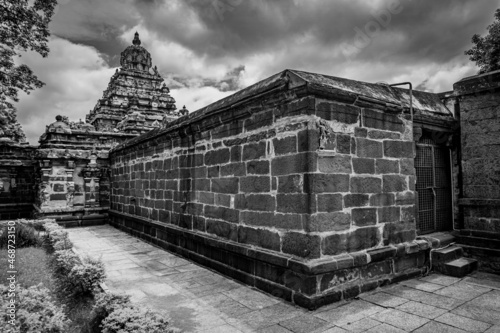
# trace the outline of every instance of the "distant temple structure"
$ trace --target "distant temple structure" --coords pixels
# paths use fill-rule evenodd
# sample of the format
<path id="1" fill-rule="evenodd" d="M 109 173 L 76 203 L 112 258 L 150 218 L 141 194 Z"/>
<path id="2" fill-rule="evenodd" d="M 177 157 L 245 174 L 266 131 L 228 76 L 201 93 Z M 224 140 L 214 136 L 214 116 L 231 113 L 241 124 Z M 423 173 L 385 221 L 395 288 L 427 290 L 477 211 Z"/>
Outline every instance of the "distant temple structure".
<path id="1" fill-rule="evenodd" d="M 328 303 L 351 298 L 380 286 L 429 273 L 431 269 L 455 276 L 462 276 L 477 268 L 498 273 L 500 266 L 500 70 L 465 78 L 454 84 L 453 91 L 436 94 L 393 85 L 368 83 L 296 70 L 285 70 L 188 115 L 185 107 L 177 113 L 174 101 L 136 32 L 133 43 L 121 53 L 121 68 L 113 75 L 107 88 L 84 122 L 72 122 L 60 115 L 41 137 L 39 148 L 0 139 L 0 220 L 24 217 L 52 217 L 67 227 L 107 223 L 245 283 L 304 307 L 313 309 Z"/>
<path id="2" fill-rule="evenodd" d="M 111 148 L 134 137 L 160 127 L 179 117 L 180 113 L 176 109 L 175 102 L 156 67 L 152 67 L 151 55 L 141 44 L 137 31 L 131 44 L 121 53 L 120 68 L 116 70 L 102 96 L 86 117 L 86 122 L 81 121 L 73 122 L 63 115 L 57 116 L 54 123 L 47 125 L 45 133 L 40 137 L 38 148 L 10 142 L 1 146 L 0 174 L 3 180 L 2 184 L 0 214 L 1 219 L 35 216 L 40 217 L 52 217 L 77 224 L 84 220 L 97 223 L 104 221 L 109 207 L 109 170 L 108 153 Z"/>

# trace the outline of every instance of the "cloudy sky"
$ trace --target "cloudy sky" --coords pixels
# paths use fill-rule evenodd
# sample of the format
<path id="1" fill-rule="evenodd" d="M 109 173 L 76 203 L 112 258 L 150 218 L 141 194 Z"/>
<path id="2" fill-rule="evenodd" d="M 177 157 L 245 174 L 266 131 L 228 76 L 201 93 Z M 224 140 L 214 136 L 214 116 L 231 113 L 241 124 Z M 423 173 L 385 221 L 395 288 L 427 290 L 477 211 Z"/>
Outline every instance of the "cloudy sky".
<path id="1" fill-rule="evenodd" d="M 142 44 L 152 55 L 153 61 L 166 81 L 179 109 L 184 105 L 193 111 L 286 68 L 298 69 L 370 82 L 388 82 L 411 81 L 418 89 L 436 92 L 452 90 L 452 84 L 463 77 L 475 74 L 478 69 L 464 56 L 464 51 L 472 46 L 470 39 L 474 33 L 485 34 L 487 26 L 492 22 L 495 9 L 500 7 L 500 0 L 182 0 L 58 0 L 59 4 L 50 26 L 52 35 L 49 45 L 51 51 L 47 59 L 35 54 L 27 54 L 21 59 L 32 68 L 46 86 L 28 95 L 22 95 L 18 106 L 18 118 L 31 144 L 36 144 L 46 125 L 54 121 L 56 114 L 66 115 L 72 120 L 84 119 L 106 87 L 112 74 L 119 65 L 119 53 L 132 42 L 134 32 L 139 31 Z"/>

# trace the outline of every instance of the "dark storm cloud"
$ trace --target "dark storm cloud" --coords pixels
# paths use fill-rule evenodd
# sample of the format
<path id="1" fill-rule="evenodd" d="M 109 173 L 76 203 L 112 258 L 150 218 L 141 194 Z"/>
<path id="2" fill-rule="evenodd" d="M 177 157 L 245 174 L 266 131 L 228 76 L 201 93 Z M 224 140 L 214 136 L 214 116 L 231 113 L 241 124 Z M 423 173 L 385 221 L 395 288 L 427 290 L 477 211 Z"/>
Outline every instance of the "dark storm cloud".
<path id="1" fill-rule="evenodd" d="M 499 5 L 499 1 L 443 0 L 437 1 L 429 0 L 425 1 L 405 0 L 369 1 L 354 0 L 326 1 L 259 0 L 255 1 L 233 0 L 188 1 L 169 0 L 103 1 L 91 0 L 66 0 L 67 4 L 62 4 L 52 26 L 55 34 L 73 41 L 90 45 L 109 56 L 111 65 L 117 65 L 117 55 L 124 48 L 118 37 L 126 30 L 141 23 L 161 41 L 173 41 L 194 52 L 215 59 L 222 57 L 242 57 L 263 52 L 271 52 L 286 45 L 291 46 L 299 39 L 306 35 L 315 40 L 318 45 L 353 45 L 358 30 L 369 36 L 369 41 L 354 55 L 348 55 L 358 60 L 383 59 L 400 63 L 410 61 L 429 61 L 444 62 L 455 56 L 460 55 L 468 48 L 472 34 L 483 32 L 487 24 L 485 17 L 493 17 L 493 12 Z M 377 22 L 381 28 L 376 35 L 370 38 L 369 27 Z M 400 12 L 390 15 L 389 19 L 384 15 L 390 6 L 399 7 Z"/>

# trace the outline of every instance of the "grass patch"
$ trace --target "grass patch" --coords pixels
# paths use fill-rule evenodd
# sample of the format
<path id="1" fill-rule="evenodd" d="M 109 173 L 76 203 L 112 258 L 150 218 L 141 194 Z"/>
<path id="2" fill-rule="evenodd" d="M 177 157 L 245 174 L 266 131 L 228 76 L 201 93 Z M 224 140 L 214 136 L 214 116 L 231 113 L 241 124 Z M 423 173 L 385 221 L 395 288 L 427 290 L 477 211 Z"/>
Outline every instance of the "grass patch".
<path id="1" fill-rule="evenodd" d="M 17 271 L 17 283 L 26 288 L 42 283 L 47 288 L 52 291 L 54 290 L 54 280 L 50 271 L 49 268 L 50 257 L 43 248 L 33 247 L 28 247 L 26 248 L 20 248 L 16 250 L 15 267 Z M 0 267 L 9 267 L 7 249 L 0 249 Z M 0 272 L 0 284 L 7 284 L 7 278 L 8 276 L 7 269 L 2 269 Z"/>

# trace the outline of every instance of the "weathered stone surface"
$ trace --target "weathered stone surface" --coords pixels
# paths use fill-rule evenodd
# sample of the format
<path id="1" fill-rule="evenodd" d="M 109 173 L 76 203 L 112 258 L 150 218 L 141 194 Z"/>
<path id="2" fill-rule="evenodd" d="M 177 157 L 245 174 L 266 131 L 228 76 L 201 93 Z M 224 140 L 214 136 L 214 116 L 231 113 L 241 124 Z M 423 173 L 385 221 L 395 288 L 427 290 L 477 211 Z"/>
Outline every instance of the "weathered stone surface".
<path id="1" fill-rule="evenodd" d="M 356 138 L 356 143 L 357 155 L 358 157 L 373 158 L 381 158 L 383 155 L 382 142 L 367 139 L 363 138 Z"/>
<path id="2" fill-rule="evenodd" d="M 362 226 L 375 225 L 377 222 L 377 210 L 374 208 L 353 208 L 352 211 L 352 217 L 353 221 L 356 226 Z"/>
<path id="3" fill-rule="evenodd" d="M 346 213 L 340 212 L 332 212 L 330 213 L 318 213 L 311 216 L 310 219 L 309 225 L 307 230 L 311 232 L 341 231 L 349 229 L 351 225 L 351 215 Z"/>
<path id="4" fill-rule="evenodd" d="M 335 155 L 333 156 L 319 156 L 318 161 L 318 168 L 320 172 L 325 173 L 352 173 L 351 156 L 349 155 Z"/>
<path id="5" fill-rule="evenodd" d="M 344 205 L 346 208 L 353 207 L 358 207 L 367 206 L 369 202 L 369 195 L 367 194 L 348 194 L 344 196 Z"/>
<path id="6" fill-rule="evenodd" d="M 380 178 L 368 177 L 351 177 L 350 182 L 350 191 L 353 193 L 376 193 L 381 192 L 382 188 L 382 181 Z"/>
<path id="7" fill-rule="evenodd" d="M 320 256 L 320 237 L 316 235 L 312 235 L 295 232 L 288 232 L 283 236 L 282 245 L 283 252 L 299 256 L 305 258 L 316 258 Z"/>
<path id="8" fill-rule="evenodd" d="M 361 158 L 353 158 L 352 161 L 353 168 L 355 173 L 360 174 L 374 174 L 375 172 L 375 159 Z"/>

